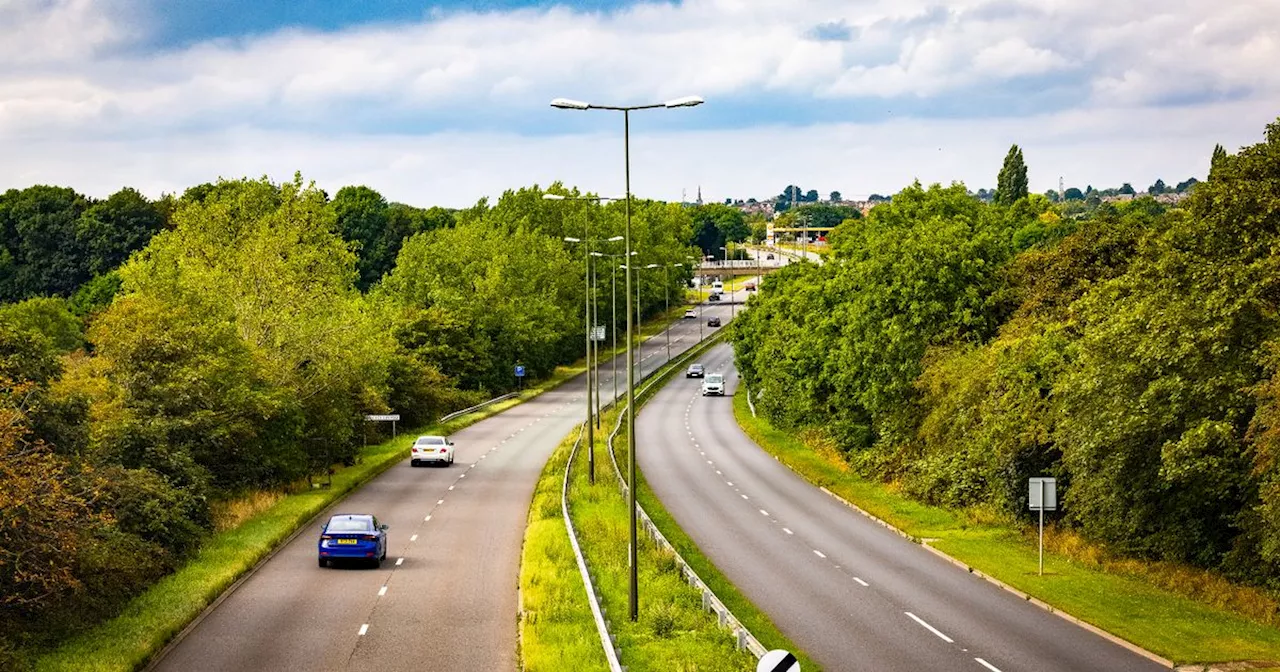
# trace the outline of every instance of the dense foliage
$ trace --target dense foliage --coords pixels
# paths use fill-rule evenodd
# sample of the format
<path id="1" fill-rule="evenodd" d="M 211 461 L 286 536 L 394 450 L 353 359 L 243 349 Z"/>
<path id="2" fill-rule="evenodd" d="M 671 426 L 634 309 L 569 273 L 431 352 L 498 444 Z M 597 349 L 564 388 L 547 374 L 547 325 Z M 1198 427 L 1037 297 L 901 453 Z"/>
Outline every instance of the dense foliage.
<path id="1" fill-rule="evenodd" d="M 398 412 L 410 427 L 515 387 L 512 365 L 523 363 L 535 378 L 581 356 L 584 327 L 586 250 L 563 239 L 588 231 L 595 250 L 615 254 L 621 245 L 602 241 L 623 231 L 622 205 L 545 201 L 539 188 L 517 190 L 459 213 L 390 204 L 368 187 L 345 187 L 332 199 L 299 177 L 281 185 L 262 180 L 219 181 L 152 204 L 130 189 L 98 203 L 63 188 L 37 187 L 0 195 L 0 226 L 7 232 L 0 270 L 0 322 L 0 633 L 0 668 L 14 642 L 47 642 L 119 608 L 123 601 L 188 557 L 213 528 L 212 505 L 249 490 L 288 488 L 354 457 L 356 448 L 378 431 L 362 421 L 366 413 Z M 667 266 L 643 278 L 641 312 L 658 310 L 667 295 L 682 299 L 691 255 L 692 221 L 681 207 L 637 201 L 631 226 L 637 262 Z M 606 260 L 594 297 L 606 299 L 618 257 Z"/>
<path id="2" fill-rule="evenodd" d="M 1087 219 L 1060 219 L 1041 196 L 991 206 L 966 196 L 963 187 L 911 187 L 837 232 L 833 262 L 793 265 L 770 277 L 734 329 L 740 369 L 767 417 L 785 428 L 817 428 L 840 446 L 850 463 L 869 476 L 895 482 L 922 500 L 952 506 L 983 506 L 1025 517 L 1027 477 L 1048 474 L 1060 478 L 1063 522 L 1120 552 L 1211 567 L 1244 580 L 1280 587 L 1280 441 L 1280 355 L 1280 127 L 1270 124 L 1265 141 L 1234 154 L 1217 153 L 1211 174 L 1178 208 L 1167 209 L 1150 199 L 1100 208 Z"/>

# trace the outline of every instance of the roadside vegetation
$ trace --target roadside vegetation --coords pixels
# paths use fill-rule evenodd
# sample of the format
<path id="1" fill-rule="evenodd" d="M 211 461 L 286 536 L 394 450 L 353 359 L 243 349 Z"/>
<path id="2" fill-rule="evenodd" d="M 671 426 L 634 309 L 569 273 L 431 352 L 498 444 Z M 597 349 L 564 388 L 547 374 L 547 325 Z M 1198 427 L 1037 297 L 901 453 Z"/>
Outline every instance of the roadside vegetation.
<path id="1" fill-rule="evenodd" d="M 0 193 L 0 298 L 0 309 L 0 667 L 26 667 L 40 654 L 116 615 L 151 586 L 197 560 L 214 534 L 281 505 L 272 501 L 336 466 L 354 466 L 364 444 L 381 442 L 380 429 L 362 421 L 365 413 L 399 413 L 402 427 L 424 426 L 448 412 L 517 388 L 513 366 L 525 365 L 528 383 L 556 378 L 556 368 L 579 357 L 583 330 L 584 268 L 582 249 L 562 240 L 588 226 L 602 239 L 622 230 L 622 205 L 545 201 L 538 187 L 507 192 L 499 200 L 456 212 L 390 204 L 368 187 L 344 187 L 334 198 L 297 176 L 293 181 L 224 180 L 152 202 L 129 190 L 98 203 L 64 188 L 34 187 Z M 690 215 L 677 206 L 642 201 L 634 204 L 632 231 L 645 263 L 671 263 L 692 256 Z M 667 276 L 650 276 L 642 288 L 640 310 L 646 317 L 661 312 L 667 291 L 678 295 L 689 274 L 678 268 Z M 267 544 L 279 536 L 278 527 L 245 542 Z M 228 570 L 205 586 L 224 585 Z"/>
<path id="2" fill-rule="evenodd" d="M 1280 625 L 1275 596 L 1280 587 L 1280 485 L 1277 362 L 1280 223 L 1280 120 L 1267 128 L 1266 141 L 1231 154 L 1216 150 L 1208 179 L 1173 209 L 1148 198 L 1095 208 L 1088 216 L 1066 218 L 1048 198 L 1027 194 L 1022 154 L 1012 149 L 991 205 L 972 198 L 962 186 L 909 186 L 862 220 L 846 222 L 833 233 L 827 265 L 796 264 L 776 272 L 732 329 L 738 367 L 768 425 L 805 438 L 810 452 L 849 471 L 825 475 L 823 485 L 866 479 L 926 505 L 927 517 L 907 527 L 964 525 L 967 534 L 940 541 L 937 547 L 975 564 L 1008 535 L 973 531 L 967 517 L 1005 529 L 1029 529 L 1028 477 L 1057 476 L 1062 510 L 1050 517 L 1052 543 L 1086 565 L 1135 574 L 1268 627 Z M 1177 658 L 1248 657 L 1252 641 L 1275 659 L 1274 631 L 1240 622 L 1236 649 L 1226 624 L 1198 650 L 1185 633 L 1144 640 Z M 987 570 L 1029 592 L 1024 552 L 1008 555 L 1008 573 Z M 1083 616 L 1087 605 L 1063 591 L 1044 598 Z M 1142 579 L 1116 593 L 1133 596 Z M 1136 615 L 1145 597 L 1124 608 Z M 1111 589 L 1095 583 L 1084 596 Z M 1103 626 L 1124 635 L 1124 623 Z"/>

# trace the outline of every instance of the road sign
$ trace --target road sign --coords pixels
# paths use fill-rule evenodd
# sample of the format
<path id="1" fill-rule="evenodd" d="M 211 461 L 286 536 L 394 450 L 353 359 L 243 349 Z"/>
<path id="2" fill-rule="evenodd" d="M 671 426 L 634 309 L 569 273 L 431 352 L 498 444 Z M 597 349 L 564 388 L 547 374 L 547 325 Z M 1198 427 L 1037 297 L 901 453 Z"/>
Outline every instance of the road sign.
<path id="1" fill-rule="evenodd" d="M 766 242 L 769 247 L 774 247 L 776 242 L 774 228 L 772 222 L 767 223 Z"/>
<path id="2" fill-rule="evenodd" d="M 784 650 L 772 650 L 765 654 L 759 661 L 756 668 L 757 672 L 800 672 L 800 666 L 794 655 Z"/>
<path id="3" fill-rule="evenodd" d="M 402 417 L 398 414 L 389 414 L 387 415 L 365 415 L 365 421 L 399 421 Z"/>
<path id="4" fill-rule="evenodd" d="M 1030 509 L 1039 512 L 1039 574 L 1043 576 L 1043 547 L 1044 511 L 1049 510 L 1056 510 L 1057 506 L 1056 487 L 1056 480 L 1052 477 L 1032 477 L 1029 481 L 1029 501 Z"/>
<path id="5" fill-rule="evenodd" d="M 525 377 L 525 367 L 521 365 L 514 366 L 514 375 L 519 378 Z"/>
<path id="6" fill-rule="evenodd" d="M 1029 483 L 1029 502 L 1030 510 L 1035 511 L 1047 510 L 1052 511 L 1057 509 L 1056 480 L 1052 477 L 1032 477 Z"/>
<path id="7" fill-rule="evenodd" d="M 591 340 L 596 341 L 602 341 L 606 340 L 606 331 L 605 326 L 596 326 L 592 328 L 591 336 Z"/>

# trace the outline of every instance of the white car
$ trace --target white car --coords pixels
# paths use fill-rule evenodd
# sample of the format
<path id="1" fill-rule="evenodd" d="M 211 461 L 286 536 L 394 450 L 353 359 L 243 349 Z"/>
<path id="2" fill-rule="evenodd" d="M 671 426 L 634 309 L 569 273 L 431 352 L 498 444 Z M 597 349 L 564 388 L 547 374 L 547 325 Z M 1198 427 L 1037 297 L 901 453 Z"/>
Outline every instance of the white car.
<path id="1" fill-rule="evenodd" d="M 430 463 L 443 464 L 449 467 L 454 461 L 454 444 L 447 437 L 439 436 L 420 436 L 415 441 L 411 450 L 411 466 L 416 467 L 421 464 Z"/>
<path id="2" fill-rule="evenodd" d="M 718 396 L 725 396 L 724 376 L 721 374 L 707 374 L 702 384 L 701 391 L 703 396 L 717 395 Z"/>
<path id="3" fill-rule="evenodd" d="M 684 315 L 684 318 L 697 318 L 697 311 L 691 308 L 687 309 Z"/>

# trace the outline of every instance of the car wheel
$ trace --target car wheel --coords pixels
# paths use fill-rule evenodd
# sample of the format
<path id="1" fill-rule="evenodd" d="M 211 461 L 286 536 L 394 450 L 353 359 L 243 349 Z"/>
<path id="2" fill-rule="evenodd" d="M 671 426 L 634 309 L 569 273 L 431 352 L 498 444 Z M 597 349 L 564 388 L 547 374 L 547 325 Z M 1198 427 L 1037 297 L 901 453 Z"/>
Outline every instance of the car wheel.
<path id="1" fill-rule="evenodd" d="M 451 465 L 454 463 L 454 455 L 451 454 L 449 460 L 448 464 Z"/>
<path id="2" fill-rule="evenodd" d="M 324 558 L 319 558 L 318 563 L 319 567 L 321 568 L 325 568 L 329 565 L 328 564 L 327 560 Z"/>
<path id="3" fill-rule="evenodd" d="M 411 467 L 417 467 L 418 465 L 419 464 L 417 460 L 411 460 Z"/>

